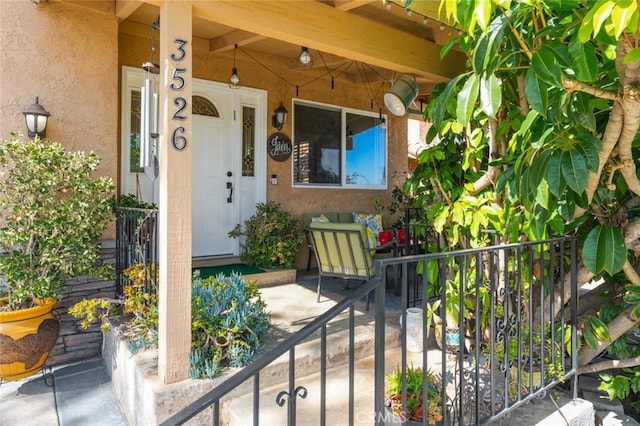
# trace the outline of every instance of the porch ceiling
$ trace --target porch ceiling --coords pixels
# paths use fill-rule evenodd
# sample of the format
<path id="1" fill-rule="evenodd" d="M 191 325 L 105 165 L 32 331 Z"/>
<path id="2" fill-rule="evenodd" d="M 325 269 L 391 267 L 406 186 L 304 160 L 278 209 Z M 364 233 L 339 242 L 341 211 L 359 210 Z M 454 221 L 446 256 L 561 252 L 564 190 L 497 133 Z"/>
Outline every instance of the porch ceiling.
<path id="1" fill-rule="evenodd" d="M 300 46 L 307 46 L 315 59 L 313 65 L 307 72 L 325 73 L 327 69 L 340 70 L 339 79 L 370 84 L 384 81 L 391 82 L 398 73 L 407 73 L 415 76 L 420 88 L 419 98 L 426 98 L 436 83 L 448 80 L 463 70 L 465 58 L 460 52 L 453 51 L 441 62 L 439 58 L 440 48 L 457 30 L 448 27 L 441 29 L 441 22 L 437 21 L 439 0 L 413 0 L 410 4 L 411 14 L 404 7 L 405 0 L 382 1 L 378 0 L 343 0 L 217 1 L 193 1 L 193 27 L 194 47 L 216 53 L 230 52 L 236 44 L 265 65 L 298 67 L 296 59 L 300 52 Z M 150 26 L 158 15 L 161 1 L 154 0 L 138 1 L 134 0 L 88 1 L 75 0 L 71 3 L 102 7 L 118 16 L 121 21 L 120 31 L 148 37 Z"/>

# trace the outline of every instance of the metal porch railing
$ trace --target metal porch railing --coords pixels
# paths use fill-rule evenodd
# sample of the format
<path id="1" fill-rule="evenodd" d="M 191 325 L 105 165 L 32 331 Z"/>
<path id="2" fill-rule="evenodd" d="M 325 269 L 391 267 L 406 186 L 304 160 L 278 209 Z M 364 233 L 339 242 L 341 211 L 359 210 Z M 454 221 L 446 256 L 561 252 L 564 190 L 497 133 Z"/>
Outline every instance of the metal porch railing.
<path id="1" fill-rule="evenodd" d="M 378 260 L 376 266 L 378 279 L 367 282 L 298 332 L 260 355 L 246 367 L 165 421 L 164 425 L 183 424 L 211 406 L 215 426 L 224 421 L 221 408 L 239 386 L 249 384 L 252 406 L 243 409 L 252 411 L 253 425 L 259 425 L 261 418 L 261 371 L 283 355 L 289 358 L 288 378 L 277 398 L 270 402 L 270 410 L 287 409 L 287 425 L 296 425 L 297 401 L 308 396 L 310 373 L 297 374 L 296 348 L 311 337 L 319 339 L 319 362 L 317 367 L 319 408 L 314 417 L 321 426 L 327 423 L 327 400 L 331 399 L 333 409 L 348 413 L 348 424 L 362 423 L 354 407 L 355 391 L 358 387 L 354 368 L 356 360 L 355 321 L 357 304 L 372 291 L 376 295 L 373 313 L 374 335 L 374 388 L 372 394 L 370 422 L 380 426 L 391 419 L 385 409 L 385 374 L 399 368 L 404 374 L 408 367 L 408 340 L 417 336 L 402 332 L 400 358 L 397 365 L 385 365 L 385 353 L 392 348 L 385 347 L 388 328 L 385 291 L 387 279 L 400 280 L 402 313 L 410 307 L 420 307 L 425 316 L 421 330 L 422 365 L 425 378 L 428 370 L 442 379 L 439 391 L 444 424 L 464 425 L 485 424 L 509 416 L 520 406 L 571 379 L 573 396 L 577 397 L 577 352 L 576 311 L 577 307 L 576 244 L 573 238 L 559 238 L 540 242 L 502 245 L 451 252 L 429 253 Z M 327 361 L 327 331 L 338 316 L 346 314 L 348 319 L 339 321 L 349 332 L 346 362 L 348 366 L 348 386 L 344 395 L 327 395 L 327 378 L 330 366 Z M 423 414 L 426 419 L 430 395 L 423 391 Z M 380 271 L 399 270 L 398 276 L 388 277 Z M 407 315 L 402 315 L 401 330 L 407 330 Z M 341 408 L 336 408 L 336 398 L 341 398 Z M 402 400 L 402 407 L 406 412 L 406 400 Z M 433 326 L 427 329 L 427 317 Z M 407 384 L 403 379 L 402 387 L 405 392 Z"/>
<path id="2" fill-rule="evenodd" d="M 139 264 L 157 267 L 158 261 L 158 210 L 123 207 L 116 207 L 116 282 L 118 295 L 122 295 L 123 288 L 126 283 L 126 277 L 122 274 L 128 267 Z M 151 289 L 150 283 L 146 286 Z"/>

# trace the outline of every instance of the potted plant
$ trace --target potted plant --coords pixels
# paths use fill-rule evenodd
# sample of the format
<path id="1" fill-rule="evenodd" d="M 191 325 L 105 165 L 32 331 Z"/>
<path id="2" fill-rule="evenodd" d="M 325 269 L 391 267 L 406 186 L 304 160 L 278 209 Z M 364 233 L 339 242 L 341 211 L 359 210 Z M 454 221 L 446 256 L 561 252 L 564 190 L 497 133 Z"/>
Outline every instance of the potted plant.
<path id="1" fill-rule="evenodd" d="M 111 274 L 110 265 L 101 265 L 99 257 L 99 240 L 112 218 L 112 205 L 114 186 L 109 178 L 92 176 L 101 161 L 95 153 L 67 152 L 60 144 L 39 139 L 23 140 L 15 133 L 8 139 L 0 142 L 0 273 L 4 279 L 0 304 L 0 345 L 3 349 L 0 358 L 0 381 L 20 379 L 39 371 L 57 338 L 59 325 L 51 312 L 55 303 L 62 296 L 66 278 L 83 275 L 106 277 Z"/>
<path id="2" fill-rule="evenodd" d="M 385 419 L 385 424 L 424 425 L 443 425 L 445 415 L 442 404 L 442 388 L 443 384 L 441 378 L 430 371 L 423 372 L 423 368 L 406 367 L 406 409 L 402 408 L 403 390 L 403 375 L 399 367 L 392 373 L 386 375 L 385 404 L 387 411 Z M 423 406 L 425 402 L 427 406 L 425 419 Z"/>
<path id="3" fill-rule="evenodd" d="M 251 266 L 268 269 L 279 269 L 294 268 L 299 248 L 304 238 L 304 230 L 302 224 L 281 208 L 280 204 L 271 201 L 266 203 L 258 203 L 254 214 L 244 222 L 244 231 L 239 223 L 228 235 L 233 238 L 245 237 L 242 247 L 241 259 Z"/>

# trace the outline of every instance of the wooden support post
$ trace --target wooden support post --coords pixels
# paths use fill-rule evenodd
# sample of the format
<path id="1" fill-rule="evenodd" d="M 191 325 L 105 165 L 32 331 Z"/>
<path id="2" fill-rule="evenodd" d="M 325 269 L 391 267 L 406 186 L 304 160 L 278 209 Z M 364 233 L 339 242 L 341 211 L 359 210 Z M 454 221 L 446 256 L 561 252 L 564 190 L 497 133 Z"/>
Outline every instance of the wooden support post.
<path id="1" fill-rule="evenodd" d="M 192 3 L 187 1 L 180 2 L 166 0 L 160 8 L 160 55 L 161 81 L 160 86 L 159 201 L 159 268 L 160 280 L 159 299 L 158 374 L 163 383 L 167 384 L 187 379 L 189 372 L 189 354 L 191 342 L 191 279 L 192 209 L 191 168 L 192 116 L 191 111 L 192 83 Z"/>

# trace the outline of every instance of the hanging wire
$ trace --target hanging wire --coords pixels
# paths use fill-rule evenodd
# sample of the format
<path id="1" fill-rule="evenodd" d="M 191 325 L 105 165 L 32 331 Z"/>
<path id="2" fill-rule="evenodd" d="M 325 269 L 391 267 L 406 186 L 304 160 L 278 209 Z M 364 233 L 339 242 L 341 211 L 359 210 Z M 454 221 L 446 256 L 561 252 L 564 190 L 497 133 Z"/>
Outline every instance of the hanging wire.
<path id="1" fill-rule="evenodd" d="M 318 53 L 325 68 L 331 77 L 331 88 L 333 91 L 334 87 L 334 77 L 332 74 L 330 69 L 327 65 L 322 54 L 322 52 L 318 51 Z"/>
<path id="2" fill-rule="evenodd" d="M 276 73 L 272 70 L 263 64 L 254 57 L 248 52 L 241 47 L 237 48 L 255 62 L 281 80 L 291 86 L 294 86 L 294 84 L 290 82 L 281 76 Z"/>
<path id="3" fill-rule="evenodd" d="M 367 93 L 370 97 L 371 101 L 371 110 L 375 109 L 374 108 L 373 102 L 378 108 L 382 108 L 378 102 L 377 97 L 381 92 L 384 85 L 384 82 L 375 94 L 374 91 L 370 84 L 365 77 L 364 73 L 364 69 L 363 69 L 366 64 L 362 64 L 356 67 L 362 80 L 365 86 Z M 383 79 L 385 78 L 378 73 L 376 74 L 380 75 Z"/>
<path id="4" fill-rule="evenodd" d="M 401 4 L 397 3 L 392 0 L 383 0 L 383 6 L 384 4 L 389 11 L 393 6 L 399 7 L 405 10 L 408 16 L 412 16 L 414 14 L 422 17 L 422 22 L 424 26 L 428 23 L 429 19 L 434 19 L 424 14 L 415 11 L 411 7 L 413 0 L 406 0 Z M 444 30 L 447 24 L 442 23 L 439 25 L 440 30 Z"/>
<path id="5" fill-rule="evenodd" d="M 333 69 L 329 68 L 321 52 L 319 50 L 318 53 L 326 70 L 325 72 L 310 80 L 300 84 L 294 84 L 278 74 L 274 71 L 262 63 L 247 51 L 241 47 L 236 47 L 244 54 L 266 70 L 285 83 L 290 86 L 295 87 L 296 98 L 298 97 L 300 88 L 308 85 L 329 75 L 331 79 L 331 88 L 334 89 L 335 85 L 335 79 L 346 72 L 355 64 L 365 85 L 367 92 L 371 97 L 372 101 L 375 101 L 376 106 L 380 107 L 378 101 L 375 97 L 383 90 L 384 82 L 375 94 L 373 90 L 363 76 L 363 72 L 358 65 L 359 63 L 361 67 L 367 66 L 370 70 L 374 72 L 386 82 L 388 82 L 388 79 L 373 68 L 367 64 L 352 61 L 347 63 L 344 63 Z"/>

